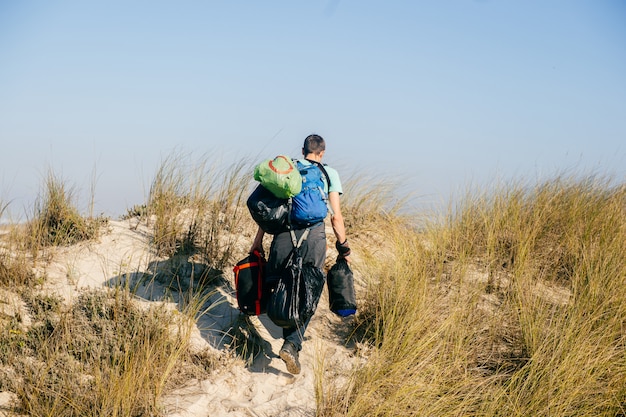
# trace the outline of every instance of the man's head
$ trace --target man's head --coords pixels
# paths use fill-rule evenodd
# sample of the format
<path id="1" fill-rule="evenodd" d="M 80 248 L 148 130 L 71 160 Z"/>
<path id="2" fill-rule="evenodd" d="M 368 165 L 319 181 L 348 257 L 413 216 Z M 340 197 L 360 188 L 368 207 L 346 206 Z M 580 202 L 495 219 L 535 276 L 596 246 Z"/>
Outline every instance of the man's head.
<path id="1" fill-rule="evenodd" d="M 320 136 L 316 134 L 313 134 L 306 137 L 304 143 L 302 151 L 303 155 L 306 157 L 313 154 L 316 158 L 321 158 L 325 150 L 325 143 L 324 139 Z"/>

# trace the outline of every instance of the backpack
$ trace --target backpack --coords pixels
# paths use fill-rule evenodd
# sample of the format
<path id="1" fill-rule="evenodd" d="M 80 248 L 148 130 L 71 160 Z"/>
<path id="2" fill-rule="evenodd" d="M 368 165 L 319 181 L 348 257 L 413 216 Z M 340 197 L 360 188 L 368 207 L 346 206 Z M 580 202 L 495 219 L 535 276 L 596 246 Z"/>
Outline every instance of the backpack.
<path id="1" fill-rule="evenodd" d="M 269 159 L 262 162 L 257 165 L 254 170 L 254 179 L 260 182 L 264 187 L 270 191 L 277 197 L 286 199 L 298 194 L 301 190 L 302 184 L 302 180 L 299 172 L 296 168 L 294 161 L 289 157 L 282 155 L 278 155 L 273 159 Z"/>
<path id="2" fill-rule="evenodd" d="M 328 211 L 327 194 L 324 190 L 323 178 L 326 178 L 327 183 L 330 188 L 330 179 L 323 165 L 315 161 L 309 161 L 312 165 L 305 165 L 297 161 L 295 165 L 297 166 L 301 185 L 301 190 L 297 195 L 290 198 L 279 197 L 261 182 L 248 198 L 246 203 L 249 211 L 255 222 L 268 234 L 276 234 L 287 231 L 293 228 L 305 228 L 324 220 Z"/>
<path id="3" fill-rule="evenodd" d="M 290 213 L 290 223 L 297 228 L 309 227 L 324 220 L 328 212 L 328 195 L 324 188 L 324 177 L 329 188 L 330 186 L 330 179 L 324 167 L 321 163 L 307 159 L 312 165 L 306 165 L 297 160 L 296 165 L 302 178 L 302 188 L 300 192 L 292 198 L 292 205 Z"/>
<path id="4" fill-rule="evenodd" d="M 240 311 L 247 315 L 258 315 L 265 312 L 266 302 L 267 298 L 264 283 L 264 272 L 266 261 L 262 255 L 257 251 L 255 251 L 237 263 L 233 268 L 237 303 Z"/>

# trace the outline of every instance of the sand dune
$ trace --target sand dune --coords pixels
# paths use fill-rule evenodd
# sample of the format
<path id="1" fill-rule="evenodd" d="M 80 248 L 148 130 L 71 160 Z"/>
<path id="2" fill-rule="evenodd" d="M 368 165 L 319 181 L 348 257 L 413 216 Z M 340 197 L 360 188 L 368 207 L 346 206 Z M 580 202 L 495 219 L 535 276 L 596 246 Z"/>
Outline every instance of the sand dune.
<path id="1" fill-rule="evenodd" d="M 340 377 L 357 363 L 353 354 L 354 348 L 345 344 L 351 327 L 351 319 L 339 318 L 329 311 L 327 294 L 325 289 L 318 310 L 309 327 L 301 356 L 302 372 L 298 375 L 289 374 L 277 353 L 282 344 L 281 331 L 264 315 L 248 318 L 254 326 L 257 339 L 264 351 L 247 364 L 242 360 L 232 362 L 205 380 L 190 380 L 164 395 L 163 403 L 168 415 L 174 417 L 237 416 L 315 416 L 316 404 L 314 387 L 316 375 L 332 372 L 333 378 Z M 129 283 L 136 294 L 137 303 L 144 305 L 164 302 L 165 286 L 156 279 L 144 284 L 137 279 L 141 273 L 159 267 L 149 246 L 150 231 L 148 227 L 128 221 L 109 221 L 109 230 L 96 241 L 85 242 L 69 247 L 57 248 L 50 261 L 37 272 L 47 276 L 43 291 L 59 294 L 67 301 L 74 299 L 83 291 Z M 198 318 L 192 341 L 193 349 L 211 349 L 228 354 L 225 335 L 239 316 L 233 289 L 231 270 L 226 270 L 215 286 L 216 291 L 201 310 L 214 305 Z M 0 400 L 5 406 L 14 397 L 9 393 L 1 393 Z M 169 308 L 178 309 L 176 300 L 169 300 Z"/>

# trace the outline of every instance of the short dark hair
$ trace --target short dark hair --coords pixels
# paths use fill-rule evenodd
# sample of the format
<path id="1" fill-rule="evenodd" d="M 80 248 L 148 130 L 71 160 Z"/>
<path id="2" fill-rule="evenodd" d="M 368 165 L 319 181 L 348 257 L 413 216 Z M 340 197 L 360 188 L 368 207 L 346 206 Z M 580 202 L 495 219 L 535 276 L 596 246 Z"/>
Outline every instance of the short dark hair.
<path id="1" fill-rule="evenodd" d="M 325 143 L 324 139 L 320 136 L 316 134 L 311 134 L 305 138 L 303 147 L 303 151 L 305 155 L 312 153 L 314 154 L 318 154 L 325 150 Z"/>

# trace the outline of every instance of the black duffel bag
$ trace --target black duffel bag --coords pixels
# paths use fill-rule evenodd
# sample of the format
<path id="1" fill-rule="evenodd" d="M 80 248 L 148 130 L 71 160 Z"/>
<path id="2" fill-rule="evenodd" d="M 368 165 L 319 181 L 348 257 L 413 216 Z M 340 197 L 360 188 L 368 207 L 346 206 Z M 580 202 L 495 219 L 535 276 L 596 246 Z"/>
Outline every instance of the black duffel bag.
<path id="1" fill-rule="evenodd" d="M 262 228 L 265 233 L 272 234 L 277 234 L 289 230 L 289 222 L 290 200 L 277 197 L 270 191 L 263 186 L 259 184 L 247 200 L 247 206 L 254 221 Z"/>
<path id="2" fill-rule="evenodd" d="M 346 317 L 355 314 L 357 309 L 353 273 L 349 266 L 347 261 L 343 258 L 338 258 L 334 266 L 328 271 L 327 278 L 327 282 L 329 297 L 330 310 L 342 317 Z"/>
<path id="3" fill-rule="evenodd" d="M 282 274 L 267 303 L 267 315 L 277 326 L 285 328 L 293 328 L 300 327 L 314 314 L 324 286 L 324 276 L 322 270 L 309 263 L 303 265 L 300 251 L 296 248 L 291 253 Z"/>

